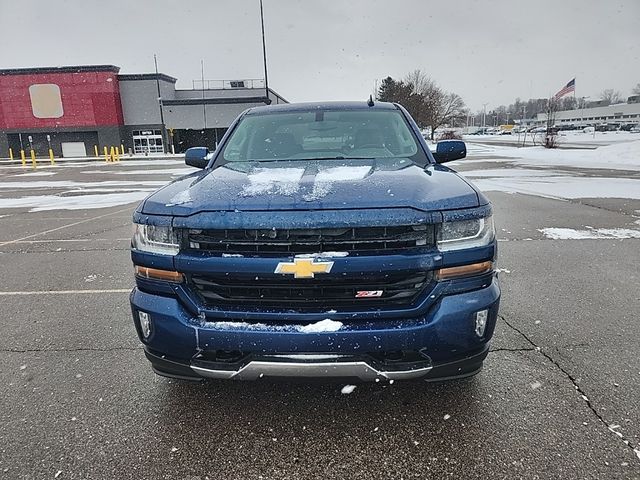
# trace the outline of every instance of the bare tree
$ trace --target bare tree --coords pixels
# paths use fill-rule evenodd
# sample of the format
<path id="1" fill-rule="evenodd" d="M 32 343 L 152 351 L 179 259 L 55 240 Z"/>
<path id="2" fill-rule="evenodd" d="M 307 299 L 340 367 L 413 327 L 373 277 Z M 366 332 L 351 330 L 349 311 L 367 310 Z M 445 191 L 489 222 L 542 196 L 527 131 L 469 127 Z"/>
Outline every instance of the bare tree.
<path id="1" fill-rule="evenodd" d="M 608 105 L 619 103 L 622 99 L 620 92 L 613 89 L 604 89 L 600 94 L 601 100 L 605 102 Z"/>
<path id="2" fill-rule="evenodd" d="M 425 73 L 418 69 L 405 76 L 404 83 L 411 86 L 413 94 L 409 100 L 409 109 L 421 128 L 429 127 L 431 140 L 434 138 L 435 130 L 444 125 L 455 126 L 465 118 L 467 113 L 464 102 L 460 96 L 454 93 L 448 93 L 443 90 Z"/>
<path id="3" fill-rule="evenodd" d="M 431 131 L 431 137 L 433 140 L 435 131 L 439 127 L 447 125 L 452 127 L 456 126 L 465 118 L 466 114 L 465 104 L 460 96 L 454 93 L 448 93 L 442 92 L 442 94 L 434 106 L 429 112 L 429 124 Z"/>
<path id="4" fill-rule="evenodd" d="M 640 95 L 640 83 L 638 83 L 632 90 L 632 94 L 635 95 Z"/>

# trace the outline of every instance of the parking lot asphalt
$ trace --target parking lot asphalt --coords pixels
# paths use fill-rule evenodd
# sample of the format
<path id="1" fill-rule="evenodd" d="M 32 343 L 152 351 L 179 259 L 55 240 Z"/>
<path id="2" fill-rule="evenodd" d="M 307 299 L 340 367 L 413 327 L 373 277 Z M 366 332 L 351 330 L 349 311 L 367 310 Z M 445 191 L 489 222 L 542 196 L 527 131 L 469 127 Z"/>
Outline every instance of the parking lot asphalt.
<path id="1" fill-rule="evenodd" d="M 547 227 L 637 228 L 634 203 L 624 199 L 561 199 L 491 192 L 500 249 L 499 267 L 503 294 L 499 323 L 484 370 L 472 379 L 443 383 L 359 384 L 349 396 L 341 393 L 342 384 L 263 382 L 182 383 L 155 376 L 147 365 L 130 317 L 127 291 L 134 285 L 129 254 L 130 218 L 136 203 L 91 209 L 90 197 L 76 209 L 35 211 L 41 195 L 72 196 L 108 187 L 123 193 L 143 192 L 179 173 L 178 162 L 143 167 L 122 165 L 71 166 L 37 170 L 51 175 L 24 176 L 21 167 L 0 168 L 0 316 L 2 323 L 0 347 L 0 479 L 91 479 L 114 478 L 158 479 L 311 478 L 640 478 L 640 346 L 636 334 L 640 304 L 640 239 L 551 240 L 538 230 Z M 28 207 L 2 208 L 2 199 L 28 198 Z"/>

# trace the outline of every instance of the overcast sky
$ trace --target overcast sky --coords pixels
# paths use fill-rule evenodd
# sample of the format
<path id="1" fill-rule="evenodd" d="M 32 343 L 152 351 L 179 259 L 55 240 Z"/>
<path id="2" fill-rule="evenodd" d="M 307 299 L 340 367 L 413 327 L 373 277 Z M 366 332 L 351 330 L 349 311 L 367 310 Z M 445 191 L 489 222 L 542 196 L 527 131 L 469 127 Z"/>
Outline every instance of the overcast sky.
<path id="1" fill-rule="evenodd" d="M 516 98 L 545 97 L 560 89 L 575 75 L 577 95 L 595 98 L 604 88 L 616 88 L 626 97 L 640 80 L 640 0 L 561 0 L 509 1 L 333 0 L 264 0 L 270 86 L 290 101 L 366 99 L 373 90 L 375 82 L 389 75 L 398 78 L 418 67 L 432 76 L 441 87 L 459 94 L 473 110 L 511 103 Z M 178 88 L 191 88 L 191 80 L 200 78 L 200 60 L 204 58 L 206 79 L 263 78 L 260 36 L 259 0 L 147 0 L 66 0 L 0 0 L 3 46 L 0 50 L 0 68 L 94 64 L 114 64 L 121 67 L 121 73 L 153 72 L 153 53 L 157 53 L 161 71 L 178 78 Z"/>

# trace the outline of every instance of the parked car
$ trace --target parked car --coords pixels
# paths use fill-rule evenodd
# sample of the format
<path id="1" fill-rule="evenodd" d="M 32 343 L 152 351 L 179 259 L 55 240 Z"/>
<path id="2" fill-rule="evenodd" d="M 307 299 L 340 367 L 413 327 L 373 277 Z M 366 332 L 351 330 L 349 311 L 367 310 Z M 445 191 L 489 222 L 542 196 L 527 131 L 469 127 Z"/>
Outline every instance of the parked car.
<path id="1" fill-rule="evenodd" d="M 498 315 L 500 292 L 495 266 L 497 248 L 490 201 L 471 183 L 442 163 L 466 157 L 464 141 L 440 141 L 432 155 L 410 114 L 398 104 L 365 102 L 289 104 L 251 108 L 240 115 L 212 154 L 205 148 L 188 149 L 185 162 L 202 170 L 172 182 L 144 200 L 135 211 L 131 254 L 137 283 L 130 296 L 134 325 L 155 373 L 180 379 L 258 379 L 264 377 L 354 377 L 364 381 L 414 379 L 442 380 L 472 375 L 481 370 Z"/>

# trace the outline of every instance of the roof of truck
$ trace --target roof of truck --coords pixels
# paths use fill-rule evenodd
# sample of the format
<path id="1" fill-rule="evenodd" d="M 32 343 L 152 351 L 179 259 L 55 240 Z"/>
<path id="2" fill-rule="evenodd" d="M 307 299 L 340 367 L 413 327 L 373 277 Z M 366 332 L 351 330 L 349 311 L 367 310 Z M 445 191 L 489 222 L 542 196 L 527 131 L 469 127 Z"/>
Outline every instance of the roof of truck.
<path id="1" fill-rule="evenodd" d="M 308 102 L 296 103 L 280 104 L 256 107 L 250 109 L 246 114 L 258 114 L 273 113 L 277 112 L 281 113 L 288 112 L 311 111 L 315 109 L 324 110 L 364 110 L 368 109 L 381 110 L 392 110 L 397 108 L 396 104 L 385 102 L 374 101 L 373 106 L 369 106 L 367 99 L 362 101 Z"/>

